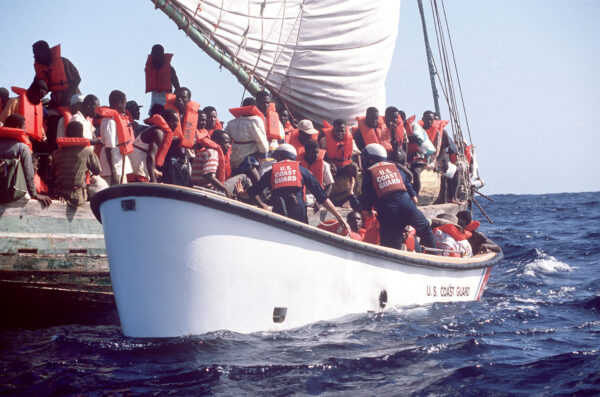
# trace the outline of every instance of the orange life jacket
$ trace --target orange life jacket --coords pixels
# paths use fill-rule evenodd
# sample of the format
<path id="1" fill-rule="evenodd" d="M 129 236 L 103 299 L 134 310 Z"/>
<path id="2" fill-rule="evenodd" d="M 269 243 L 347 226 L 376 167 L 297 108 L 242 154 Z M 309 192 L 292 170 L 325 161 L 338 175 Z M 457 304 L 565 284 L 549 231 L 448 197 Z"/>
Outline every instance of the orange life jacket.
<path id="1" fill-rule="evenodd" d="M 126 155 L 133 152 L 133 146 L 134 136 L 131 124 L 130 123 L 126 116 L 121 114 L 117 111 L 108 107 L 102 106 L 97 108 L 96 109 L 96 113 L 105 118 L 109 118 L 115 121 L 118 141 L 118 144 L 121 154 Z"/>
<path id="2" fill-rule="evenodd" d="M 385 124 L 383 116 L 380 116 L 378 122 L 377 127 L 374 129 L 370 127 L 365 124 L 365 116 L 355 117 L 358 122 L 358 127 L 361 133 L 365 146 L 372 143 L 376 143 L 380 144 L 385 148 L 387 152 L 391 152 L 392 148 L 390 138 L 390 133 Z"/>
<path id="3" fill-rule="evenodd" d="M 439 230 L 451 236 L 456 242 L 466 240 L 472 236 L 471 232 L 467 230 L 461 230 L 452 224 L 444 224 L 437 227 L 433 231 Z"/>
<path id="4" fill-rule="evenodd" d="M 186 106 L 186 110 L 181 125 L 179 125 L 174 132 L 175 135 L 180 137 L 181 141 L 180 146 L 186 148 L 192 148 L 195 143 L 198 118 L 198 111 L 200 107 L 200 104 L 190 100 Z M 175 104 L 175 100 L 176 96 L 173 94 L 167 94 L 165 108 L 175 110 L 180 118 L 181 119 L 179 112 Z"/>
<path id="5" fill-rule="evenodd" d="M 64 106 L 60 106 L 59 105 L 58 110 L 61 114 L 63 118 L 63 120 L 65 131 L 67 126 L 71 120 L 72 116 L 72 114 L 70 110 L 70 107 Z"/>
<path id="6" fill-rule="evenodd" d="M 330 127 L 323 127 L 322 130 L 326 138 L 326 142 L 327 148 L 326 152 L 328 160 L 332 161 L 337 167 L 343 167 L 352 163 L 353 138 L 347 127 L 346 132 L 342 140 L 343 141 L 337 141 L 333 135 L 333 126 Z"/>
<path id="7" fill-rule="evenodd" d="M 274 191 L 281 188 L 290 187 L 295 187 L 302 188 L 302 178 L 300 168 L 300 163 L 297 161 L 285 160 L 273 164 L 271 178 L 271 189 Z"/>
<path id="8" fill-rule="evenodd" d="M 217 150 L 218 144 L 211 139 L 209 133 L 206 129 L 200 129 L 202 130 L 197 130 L 196 137 L 196 142 L 201 146 L 205 148 L 209 148 Z"/>
<path id="9" fill-rule="evenodd" d="M 471 221 L 464 229 L 466 230 L 464 231 L 472 232 L 479 228 L 480 224 L 480 222 L 478 221 Z"/>
<path id="10" fill-rule="evenodd" d="M 469 164 L 471 163 L 472 155 L 472 146 L 470 145 L 465 147 L 464 152 L 467 163 Z M 457 162 L 458 158 L 457 154 L 456 153 L 452 153 L 450 156 L 450 158 L 451 162 L 455 164 Z"/>
<path id="11" fill-rule="evenodd" d="M 344 234 L 344 230 L 337 220 L 333 219 L 329 219 L 331 220 L 326 220 L 317 225 L 317 228 L 336 234 L 343 236 L 349 236 L 352 240 L 363 241 L 363 237 L 365 233 L 365 229 L 360 229 L 360 233 L 358 233 L 348 230 Z"/>
<path id="12" fill-rule="evenodd" d="M 89 139 L 81 137 L 62 137 L 60 138 L 56 138 L 56 142 L 59 148 L 78 146 L 81 147 L 85 147 L 90 146 L 90 142 Z"/>
<path id="13" fill-rule="evenodd" d="M 211 137 L 213 132 L 216 130 L 222 130 L 223 128 L 223 127 L 220 121 L 217 119 L 215 123 L 215 127 L 213 129 L 207 130 L 206 131 L 208 132 L 208 136 Z"/>
<path id="14" fill-rule="evenodd" d="M 25 119 L 25 131 L 29 136 L 38 141 L 42 141 L 44 137 L 43 122 L 43 106 L 41 102 L 34 106 L 29 100 L 26 94 L 27 90 L 19 87 L 11 87 L 12 91 L 18 95 L 19 95 L 19 108 L 18 113 L 22 115 Z"/>
<path id="15" fill-rule="evenodd" d="M 286 143 L 289 143 L 291 133 L 294 129 L 293 125 L 288 121 L 287 121 L 284 127 L 285 138 L 284 136 L 284 138 Z"/>
<path id="16" fill-rule="evenodd" d="M 32 151 L 32 144 L 24 130 L 16 128 L 1 126 L 0 129 L 0 138 L 4 138 L 11 139 L 18 141 L 25 144 L 29 147 L 30 151 Z"/>
<path id="17" fill-rule="evenodd" d="M 279 116 L 276 110 L 276 107 L 274 103 L 270 103 L 269 107 L 267 110 L 267 115 L 265 120 L 264 114 L 262 117 L 265 124 L 265 128 L 267 133 L 267 138 L 270 142 L 270 140 L 277 140 L 282 139 L 279 128 L 280 123 L 279 122 Z"/>
<path id="18" fill-rule="evenodd" d="M 376 213 L 377 212 L 373 211 L 373 217 L 367 211 L 363 211 L 362 215 L 364 221 L 363 226 L 365 230 L 362 241 L 376 245 L 380 245 L 380 239 L 379 230 L 380 226 L 378 221 L 376 217 Z"/>
<path id="19" fill-rule="evenodd" d="M 372 183 L 378 198 L 396 191 L 405 191 L 407 190 L 401 175 L 397 168 L 394 164 L 386 162 L 380 162 L 373 165 L 369 168 L 370 174 L 371 172 Z"/>
<path id="20" fill-rule="evenodd" d="M 289 140 L 289 144 L 293 146 L 296 150 L 298 154 L 304 151 L 304 147 L 302 143 L 300 142 L 299 137 L 299 130 L 297 129 L 293 129 L 290 134 Z M 318 134 L 311 134 L 311 139 L 315 141 L 318 141 Z"/>
<path id="21" fill-rule="evenodd" d="M 222 183 L 226 181 L 227 179 L 231 177 L 231 173 L 230 156 L 231 151 L 230 150 L 225 154 L 219 144 L 216 149 L 218 153 L 218 165 L 216 174 L 216 178 Z"/>
<path id="22" fill-rule="evenodd" d="M 48 90 L 53 92 L 66 90 L 69 86 L 67 80 L 63 62 L 61 56 L 60 44 L 51 48 L 51 61 L 50 66 L 35 62 L 34 67 L 36 74 L 36 78 L 44 80 L 48 86 Z"/>
<path id="23" fill-rule="evenodd" d="M 161 167 L 164 163 L 165 158 L 167 153 L 169 149 L 174 135 L 173 131 L 169 128 L 168 124 L 160 114 L 155 114 L 143 121 L 147 124 L 159 127 L 161 129 L 165 132 L 163 139 L 157 151 L 155 158 L 155 162 L 156 166 Z"/>
<path id="24" fill-rule="evenodd" d="M 415 250 L 415 241 L 416 231 L 415 229 L 411 227 L 407 237 L 405 241 L 405 243 L 407 251 L 414 252 Z"/>
<path id="25" fill-rule="evenodd" d="M 230 108 L 229 111 L 234 117 L 243 117 L 258 116 L 263 118 L 264 120 L 264 116 L 262 113 L 256 106 L 252 105 L 248 106 L 234 108 Z"/>
<path id="26" fill-rule="evenodd" d="M 322 188 L 324 188 L 324 162 L 325 150 L 319 150 L 317 158 L 313 163 L 309 165 L 305 159 L 305 155 L 304 151 L 298 159 L 301 165 L 309 170 L 317 180 Z"/>
<path id="27" fill-rule="evenodd" d="M 449 122 L 448 120 L 434 120 L 430 128 L 426 130 L 426 132 L 430 140 L 435 147 L 436 143 L 435 139 L 438 132 L 438 130 L 440 135 L 442 134 L 445 127 Z M 423 127 L 425 125 L 424 124 L 423 120 L 419 120 L 418 124 Z"/>
<path id="28" fill-rule="evenodd" d="M 40 177 L 36 172 L 34 175 L 34 182 L 37 194 L 48 194 L 49 190 L 47 185 L 46 184 Z"/>
<path id="29" fill-rule="evenodd" d="M 174 54 L 164 54 L 162 67 L 160 69 L 156 69 L 152 61 L 152 56 L 148 55 L 147 61 L 145 66 L 146 88 L 145 93 L 155 91 L 169 93 L 171 92 L 171 60 Z"/>

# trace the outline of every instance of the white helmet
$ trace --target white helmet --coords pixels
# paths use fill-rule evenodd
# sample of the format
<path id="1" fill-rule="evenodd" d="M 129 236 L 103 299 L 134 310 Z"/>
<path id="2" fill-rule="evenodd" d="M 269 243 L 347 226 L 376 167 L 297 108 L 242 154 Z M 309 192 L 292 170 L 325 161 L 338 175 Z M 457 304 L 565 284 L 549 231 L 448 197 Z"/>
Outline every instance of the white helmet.
<path id="1" fill-rule="evenodd" d="M 273 153 L 273 155 L 279 157 L 283 159 L 294 160 L 296 160 L 297 156 L 297 152 L 294 146 L 290 145 L 291 144 L 283 143 L 285 144 L 280 144 L 277 148 Z"/>
<path id="2" fill-rule="evenodd" d="M 371 143 L 366 146 L 363 150 L 363 155 L 369 159 L 373 159 L 375 161 L 383 161 L 387 159 L 387 152 L 383 146 L 379 144 L 375 143 Z"/>

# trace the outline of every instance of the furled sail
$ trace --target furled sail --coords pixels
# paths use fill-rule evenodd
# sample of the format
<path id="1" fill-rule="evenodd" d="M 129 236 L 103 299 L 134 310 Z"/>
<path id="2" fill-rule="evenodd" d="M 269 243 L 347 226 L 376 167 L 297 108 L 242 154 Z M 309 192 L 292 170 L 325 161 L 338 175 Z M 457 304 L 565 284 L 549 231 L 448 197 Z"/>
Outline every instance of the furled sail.
<path id="1" fill-rule="evenodd" d="M 356 116 L 364 114 L 367 107 L 375 106 L 382 112 L 385 106 L 385 81 L 394 50 L 399 18 L 400 0 L 211 0 L 172 0 L 156 2 L 160 9 L 160 3 L 170 3 L 186 16 L 190 23 L 246 72 L 286 104 L 295 116 L 306 117 L 318 122 L 340 118 L 350 121 Z"/>

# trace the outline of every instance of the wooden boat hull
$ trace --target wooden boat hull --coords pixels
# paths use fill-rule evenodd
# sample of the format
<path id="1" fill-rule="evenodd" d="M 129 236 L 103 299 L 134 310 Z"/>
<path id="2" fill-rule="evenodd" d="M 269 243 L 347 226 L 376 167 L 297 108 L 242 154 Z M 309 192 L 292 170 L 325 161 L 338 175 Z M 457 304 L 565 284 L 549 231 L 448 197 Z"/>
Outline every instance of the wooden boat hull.
<path id="1" fill-rule="evenodd" d="M 166 185 L 130 184 L 109 188 L 92 199 L 92 209 L 103 225 L 113 289 L 124 335 L 138 337 L 169 337 L 203 333 L 223 329 L 245 333 L 263 330 L 292 328 L 321 320 L 337 318 L 347 314 L 374 311 L 389 307 L 445 301 L 464 301 L 480 299 L 493 265 L 502 259 L 502 254 L 489 254 L 467 259 L 442 257 L 397 251 L 347 239 L 265 211 L 206 192 Z"/>

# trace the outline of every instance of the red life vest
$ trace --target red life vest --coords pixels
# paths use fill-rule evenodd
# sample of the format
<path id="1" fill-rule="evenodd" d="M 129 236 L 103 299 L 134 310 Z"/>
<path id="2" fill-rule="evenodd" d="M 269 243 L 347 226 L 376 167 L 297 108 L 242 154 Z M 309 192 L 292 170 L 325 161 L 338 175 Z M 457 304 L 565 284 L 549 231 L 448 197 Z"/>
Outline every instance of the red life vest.
<path id="1" fill-rule="evenodd" d="M 356 233 L 350 230 L 346 231 L 345 235 L 344 230 L 337 220 L 333 219 L 329 219 L 331 220 L 326 220 L 317 225 L 317 228 L 327 231 L 331 233 L 337 234 L 345 237 L 348 236 L 352 239 L 358 241 L 363 241 L 363 237 L 365 233 L 365 229 L 360 229 L 360 233 Z"/>
<path id="2" fill-rule="evenodd" d="M 327 158 L 331 161 L 338 167 L 343 167 L 352 163 L 353 138 L 347 127 L 346 132 L 341 142 L 334 139 L 333 132 L 333 126 L 330 127 L 323 127 L 322 130 L 326 138 L 327 152 L 326 150 Z"/>
<path id="3" fill-rule="evenodd" d="M 385 148 L 387 152 L 391 152 L 392 148 L 390 140 L 390 134 L 385 124 L 383 115 L 379 117 L 377 127 L 374 129 L 370 127 L 365 124 L 365 116 L 355 117 L 358 122 L 358 127 L 361 133 L 365 146 L 372 143 L 376 143 L 380 144 Z"/>
<path id="4" fill-rule="evenodd" d="M 164 163 L 165 158 L 171 144 L 174 134 L 162 116 L 158 114 L 155 114 L 143 121 L 150 125 L 156 126 L 163 130 L 165 134 L 161 143 L 157 151 L 155 158 L 155 162 L 156 166 L 161 167 Z"/>
<path id="5" fill-rule="evenodd" d="M 48 187 L 45 182 L 41 179 L 37 173 L 35 173 L 34 176 L 34 182 L 37 194 L 48 194 L 49 190 Z"/>
<path id="6" fill-rule="evenodd" d="M 293 146 L 296 150 L 298 154 L 304 151 L 304 147 L 302 143 L 300 142 L 299 137 L 299 130 L 297 129 L 293 129 L 290 134 L 289 140 L 289 144 Z M 318 134 L 311 134 L 311 139 L 315 141 L 318 141 Z"/>
<path id="7" fill-rule="evenodd" d="M 467 163 L 470 164 L 471 163 L 472 155 L 472 150 L 471 152 L 472 146 L 470 145 L 465 147 L 464 152 Z M 456 153 L 452 153 L 450 156 L 450 158 L 451 162 L 455 164 L 457 162 L 458 158 L 457 154 Z"/>
<path id="8" fill-rule="evenodd" d="M 363 241 L 371 244 L 380 245 L 380 241 L 379 230 L 380 226 L 378 220 L 377 220 L 375 211 L 373 211 L 373 216 L 369 215 L 369 213 L 363 211 L 362 216 L 363 216 L 365 233 L 363 235 Z"/>
<path id="9" fill-rule="evenodd" d="M 445 127 L 449 122 L 448 120 L 434 120 L 430 128 L 426 130 L 428 136 L 433 145 L 436 146 L 436 142 L 435 139 L 438 132 L 438 130 L 440 134 L 442 134 Z M 424 124 L 423 119 L 418 122 L 423 128 Z"/>
<path id="10" fill-rule="evenodd" d="M 60 44 L 51 48 L 51 61 L 50 66 L 35 62 L 34 67 L 36 74 L 36 78 L 44 80 L 48 86 L 48 90 L 53 92 L 66 90 L 69 86 L 67 80 L 63 62 L 61 56 Z"/>
<path id="11" fill-rule="evenodd" d="M 304 151 L 298 159 L 301 165 L 309 170 L 317 180 L 322 188 L 324 188 L 324 161 L 325 151 L 320 149 L 317 158 L 313 163 L 309 165 L 305 159 L 305 155 Z"/>
<path id="12" fill-rule="evenodd" d="M 147 61 L 145 66 L 146 88 L 145 93 L 155 91 L 169 93 L 171 92 L 171 60 L 174 54 L 164 54 L 162 67 L 160 69 L 156 69 L 152 61 L 152 56 L 148 55 Z"/>
<path id="13" fill-rule="evenodd" d="M 302 177 L 300 169 L 300 163 L 297 161 L 285 160 L 273 164 L 271 178 L 271 189 L 274 191 L 281 188 L 290 187 L 295 187 L 302 188 Z"/>
<path id="14" fill-rule="evenodd" d="M 217 119 L 215 123 L 215 128 L 209 130 L 205 130 L 208 132 L 208 136 L 211 137 L 213 132 L 216 130 L 222 130 L 223 128 L 223 127 L 220 121 Z"/>
<path id="15" fill-rule="evenodd" d="M 133 148 L 134 134 L 130 123 L 126 116 L 111 108 L 103 106 L 96 108 L 96 113 L 105 118 L 109 118 L 115 121 L 118 141 L 118 144 L 121 154 L 126 155 L 133 152 Z"/>
<path id="16" fill-rule="evenodd" d="M 378 198 L 382 197 L 390 193 L 397 191 L 407 191 L 406 187 L 398 169 L 394 164 L 386 162 L 380 162 L 373 165 L 369 168 L 370 174 L 371 172 L 372 183 Z"/>
<path id="17" fill-rule="evenodd" d="M 59 105 L 58 110 L 61 114 L 63 118 L 63 124 L 66 131 L 66 127 L 69 123 L 71 121 L 72 115 L 70 111 L 70 108 L 66 106 L 60 106 Z"/>
<path id="18" fill-rule="evenodd" d="M 264 119 L 264 116 L 260 110 L 255 106 L 253 105 L 249 105 L 251 106 L 247 106 L 235 108 L 230 108 L 229 110 L 232 115 L 237 118 L 238 117 L 243 117 L 258 116 Z"/>
<path id="19" fill-rule="evenodd" d="M 32 144 L 24 130 L 16 128 L 1 126 L 0 129 L 0 138 L 4 138 L 11 139 L 18 141 L 25 144 L 29 147 L 30 151 L 32 151 Z"/>
<path id="20" fill-rule="evenodd" d="M 34 106 L 29 100 L 26 94 L 27 90 L 19 87 L 11 87 L 12 91 L 18 95 L 19 95 L 19 108 L 18 113 L 22 115 L 25 119 L 25 132 L 34 139 L 38 141 L 42 141 L 44 137 L 43 122 L 43 106 L 41 102 Z"/>
<path id="21" fill-rule="evenodd" d="M 288 121 L 287 121 L 284 127 L 285 138 L 284 136 L 284 138 L 286 143 L 289 143 L 291 133 L 294 129 L 293 125 Z"/>
<path id="22" fill-rule="evenodd" d="M 56 142 L 59 148 L 78 146 L 81 147 L 85 147 L 90 146 L 90 142 L 89 139 L 81 137 L 63 137 L 61 138 L 56 138 Z"/>
<path id="23" fill-rule="evenodd" d="M 216 174 L 216 178 L 222 183 L 226 181 L 227 179 L 231 177 L 231 173 L 230 156 L 231 151 L 230 150 L 225 154 L 219 144 L 216 149 L 218 153 L 218 165 Z"/>
<path id="24" fill-rule="evenodd" d="M 443 225 L 436 227 L 433 231 L 439 230 L 451 236 L 456 242 L 466 240 L 472 236 L 471 232 L 467 230 L 461 230 L 452 224 L 443 224 Z"/>
<path id="25" fill-rule="evenodd" d="M 414 252 L 415 250 L 415 241 L 416 231 L 415 229 L 411 227 L 409 233 L 408 231 L 408 236 L 405 241 L 405 243 L 407 251 Z"/>
<path id="26" fill-rule="evenodd" d="M 274 103 L 270 103 L 268 110 L 267 108 L 267 113 L 266 120 L 263 114 L 263 120 L 265 124 L 265 128 L 267 133 L 267 140 L 278 140 L 282 139 L 280 133 L 279 124 L 280 126 L 279 120 L 279 116 L 276 110 L 276 107 Z"/>
<path id="27" fill-rule="evenodd" d="M 480 222 L 478 221 L 471 221 L 464 229 L 469 232 L 472 232 L 476 230 L 480 226 Z"/>
<path id="28" fill-rule="evenodd" d="M 183 129 L 180 124 L 174 132 L 176 136 L 179 136 L 181 140 L 180 146 L 186 148 L 192 148 L 195 143 L 197 127 L 199 104 L 190 100 L 186 106 L 186 111 L 182 121 Z M 180 118 L 181 121 L 181 116 L 175 105 L 175 100 L 176 96 L 172 94 L 167 94 L 166 97 L 167 98 L 165 108 L 175 110 Z"/>
<path id="29" fill-rule="evenodd" d="M 210 148 L 216 150 L 219 145 L 210 138 L 209 133 L 206 129 L 200 129 L 202 130 L 197 130 L 196 137 L 196 142 L 201 146 L 205 148 Z"/>

